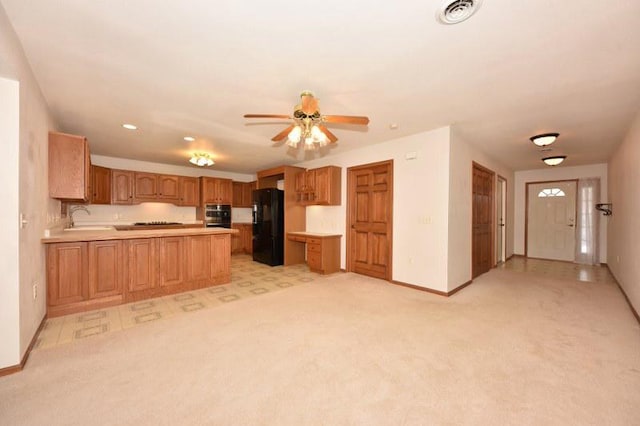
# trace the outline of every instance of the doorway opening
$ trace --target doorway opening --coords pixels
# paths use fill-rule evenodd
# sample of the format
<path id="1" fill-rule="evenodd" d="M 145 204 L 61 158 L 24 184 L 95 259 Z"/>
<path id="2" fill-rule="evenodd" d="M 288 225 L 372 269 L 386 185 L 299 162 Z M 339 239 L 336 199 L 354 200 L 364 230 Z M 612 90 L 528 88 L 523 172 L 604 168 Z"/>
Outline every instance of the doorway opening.
<path id="1" fill-rule="evenodd" d="M 380 162 L 347 168 L 347 221 L 346 262 L 348 271 L 383 279 L 392 280 L 392 239 L 393 195 L 393 160 Z"/>

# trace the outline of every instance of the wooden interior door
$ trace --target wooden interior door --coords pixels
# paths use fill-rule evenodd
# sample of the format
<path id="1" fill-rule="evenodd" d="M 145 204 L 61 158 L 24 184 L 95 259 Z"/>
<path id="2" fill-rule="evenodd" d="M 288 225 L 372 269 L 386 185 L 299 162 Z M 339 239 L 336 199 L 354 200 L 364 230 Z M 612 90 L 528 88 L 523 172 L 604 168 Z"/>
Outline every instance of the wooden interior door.
<path id="1" fill-rule="evenodd" d="M 347 255 L 347 262 L 348 270 L 354 272 L 378 278 L 390 280 L 392 276 L 392 222 L 393 200 L 393 160 L 354 167 L 348 169 L 348 177 L 347 218 L 348 222 Z"/>
<path id="2" fill-rule="evenodd" d="M 494 185 L 495 173 L 473 162 L 472 195 L 472 279 L 490 270 L 494 263 L 493 258 L 494 212 L 493 214 L 494 202 Z"/>

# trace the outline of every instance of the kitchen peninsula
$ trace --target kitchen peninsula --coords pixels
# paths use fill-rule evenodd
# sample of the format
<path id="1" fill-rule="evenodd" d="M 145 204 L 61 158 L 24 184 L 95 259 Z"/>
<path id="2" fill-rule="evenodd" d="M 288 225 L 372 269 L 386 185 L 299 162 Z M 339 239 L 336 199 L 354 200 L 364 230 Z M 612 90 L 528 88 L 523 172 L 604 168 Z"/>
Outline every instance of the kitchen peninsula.
<path id="1" fill-rule="evenodd" d="M 90 310 L 227 283 L 231 280 L 230 260 L 231 250 L 230 235 L 239 231 L 225 228 L 185 228 L 179 229 L 73 231 L 61 231 L 41 240 L 47 249 L 47 316 L 52 317 Z"/>

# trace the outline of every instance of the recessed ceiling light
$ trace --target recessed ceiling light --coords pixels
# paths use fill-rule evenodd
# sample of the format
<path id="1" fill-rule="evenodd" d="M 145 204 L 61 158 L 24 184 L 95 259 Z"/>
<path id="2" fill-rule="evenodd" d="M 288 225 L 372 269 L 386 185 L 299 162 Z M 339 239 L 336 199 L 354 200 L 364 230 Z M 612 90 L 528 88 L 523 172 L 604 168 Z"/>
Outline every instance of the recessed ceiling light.
<path id="1" fill-rule="evenodd" d="M 542 134 L 531 137 L 530 139 L 535 145 L 540 146 L 544 146 L 549 145 L 555 142 L 559 135 L 559 133 L 545 133 L 547 134 Z"/>
<path id="2" fill-rule="evenodd" d="M 396 123 L 391 123 L 389 126 L 390 129 L 394 130 L 398 128 L 398 124 Z"/>
<path id="3" fill-rule="evenodd" d="M 195 141 L 195 138 L 190 136 L 185 136 L 183 139 L 188 142 L 192 142 Z"/>
<path id="4" fill-rule="evenodd" d="M 126 124 L 122 124 L 122 127 L 129 130 L 136 130 L 137 128 L 138 127 L 132 124 L 130 124 L 124 123 Z"/>

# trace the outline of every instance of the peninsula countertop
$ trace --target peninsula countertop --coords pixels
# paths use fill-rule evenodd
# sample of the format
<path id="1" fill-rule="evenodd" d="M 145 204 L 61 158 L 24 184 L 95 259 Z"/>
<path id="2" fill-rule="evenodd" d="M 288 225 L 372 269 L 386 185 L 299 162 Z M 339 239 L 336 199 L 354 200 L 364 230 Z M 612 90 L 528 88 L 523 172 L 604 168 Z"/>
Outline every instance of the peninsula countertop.
<path id="1" fill-rule="evenodd" d="M 128 239 L 151 238 L 168 237 L 201 235 L 232 234 L 240 232 L 235 229 L 214 227 L 216 228 L 192 228 L 170 229 L 132 230 L 123 230 L 119 231 L 115 229 L 101 230 L 79 230 L 67 231 L 61 230 L 54 232 L 48 237 L 42 238 L 41 242 L 45 244 L 70 242 L 89 241 L 124 240 Z"/>

